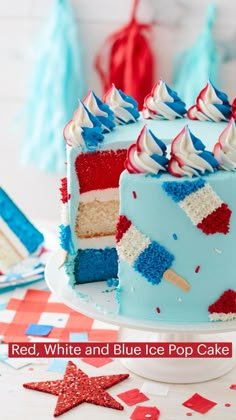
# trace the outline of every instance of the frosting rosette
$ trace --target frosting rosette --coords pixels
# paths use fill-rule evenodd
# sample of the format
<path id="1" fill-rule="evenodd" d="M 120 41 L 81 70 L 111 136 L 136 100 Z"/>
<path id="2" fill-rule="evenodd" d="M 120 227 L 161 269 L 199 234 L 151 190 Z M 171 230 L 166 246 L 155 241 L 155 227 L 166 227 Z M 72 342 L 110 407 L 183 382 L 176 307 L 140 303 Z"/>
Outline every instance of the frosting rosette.
<path id="1" fill-rule="evenodd" d="M 187 111 L 185 103 L 180 99 L 176 92 L 169 87 L 164 81 L 160 80 L 154 86 L 150 94 L 147 95 L 144 100 L 144 106 L 142 112 L 143 117 L 146 119 L 159 119 L 172 120 L 178 118 L 183 118 Z"/>
<path id="2" fill-rule="evenodd" d="M 141 131 L 137 140 L 135 144 L 133 144 L 128 148 L 127 153 L 127 157 L 125 163 L 125 167 L 129 173 L 147 173 L 156 174 L 160 171 L 167 171 L 166 167 L 168 162 L 166 155 L 166 145 L 153 134 L 151 130 L 144 126 Z"/>
<path id="3" fill-rule="evenodd" d="M 114 118 L 114 114 L 113 112 L 108 105 L 102 102 L 96 95 L 93 91 L 89 91 L 85 98 L 83 100 L 84 106 L 85 104 L 87 108 L 100 122 L 104 133 L 109 132 L 115 127 Z"/>
<path id="4" fill-rule="evenodd" d="M 213 153 L 218 162 L 221 169 L 228 171 L 236 171 L 236 132 L 234 119 L 232 118 L 228 124 L 219 137 L 218 142 L 214 145 Z"/>
<path id="5" fill-rule="evenodd" d="M 112 86 L 104 96 L 103 100 L 104 100 L 105 104 L 109 105 L 114 114 L 115 119 L 115 123 L 118 125 L 127 124 L 135 122 L 139 117 L 138 104 L 132 97 L 124 94 L 121 90 L 116 88 L 114 84 Z"/>
<path id="6" fill-rule="evenodd" d="M 79 146 L 83 149 L 90 151 L 96 151 L 100 143 L 103 141 L 104 137 L 102 133 L 101 123 L 99 121 L 87 108 L 80 100 L 79 105 L 73 116 L 72 120 L 67 123 L 65 127 L 63 132 L 66 143 L 70 146 L 75 147 Z"/>
<path id="7" fill-rule="evenodd" d="M 193 135 L 187 126 L 185 126 L 172 142 L 171 145 L 171 158 L 168 164 L 168 169 L 171 174 L 177 177 L 188 176 L 190 177 L 195 176 L 203 175 L 209 172 L 211 173 L 214 172 L 218 165 L 217 161 L 211 152 L 205 150 L 205 146 L 202 141 Z"/>
<path id="8" fill-rule="evenodd" d="M 235 98 L 232 103 L 231 118 L 235 118 L 233 119 L 236 120 L 236 98 Z"/>
<path id="9" fill-rule="evenodd" d="M 189 119 L 195 120 L 206 121 L 215 121 L 213 122 L 227 121 L 230 117 L 231 111 L 231 107 L 226 94 L 220 91 L 214 87 L 210 81 L 208 81 L 205 87 L 201 91 L 197 97 L 196 104 L 189 108 L 187 115 Z"/>

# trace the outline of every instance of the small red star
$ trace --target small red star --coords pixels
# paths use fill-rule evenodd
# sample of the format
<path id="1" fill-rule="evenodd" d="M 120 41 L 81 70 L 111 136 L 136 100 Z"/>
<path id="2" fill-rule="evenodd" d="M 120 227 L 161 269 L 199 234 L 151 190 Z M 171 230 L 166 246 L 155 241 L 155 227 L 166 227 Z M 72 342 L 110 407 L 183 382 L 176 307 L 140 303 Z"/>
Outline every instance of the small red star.
<path id="1" fill-rule="evenodd" d="M 58 396 L 56 407 L 53 415 L 56 417 L 77 406 L 84 402 L 120 410 L 123 410 L 123 406 L 109 394 L 105 390 L 129 377 L 129 374 L 124 374 L 90 377 L 76 366 L 75 364 L 69 361 L 63 378 L 62 380 L 58 380 L 39 382 L 24 383 L 23 387 L 27 388 L 52 394 Z"/>

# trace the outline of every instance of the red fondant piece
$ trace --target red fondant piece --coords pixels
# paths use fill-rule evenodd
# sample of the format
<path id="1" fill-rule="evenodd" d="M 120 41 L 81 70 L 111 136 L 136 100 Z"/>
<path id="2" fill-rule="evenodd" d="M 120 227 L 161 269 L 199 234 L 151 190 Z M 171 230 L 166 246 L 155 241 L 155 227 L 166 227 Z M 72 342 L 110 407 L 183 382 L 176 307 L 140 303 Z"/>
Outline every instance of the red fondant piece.
<path id="1" fill-rule="evenodd" d="M 217 403 L 207 399 L 203 397 L 200 394 L 196 393 L 193 396 L 182 404 L 183 405 L 186 407 L 191 409 L 199 413 L 204 414 L 206 413 L 216 405 L 217 405 Z"/>
<path id="2" fill-rule="evenodd" d="M 69 194 L 68 196 L 67 185 L 67 177 L 65 177 L 61 179 L 61 185 L 60 189 L 61 195 L 61 200 L 63 204 L 67 203 L 70 198 Z"/>
<path id="3" fill-rule="evenodd" d="M 119 243 L 124 234 L 129 228 L 131 226 L 131 222 L 130 220 L 125 217 L 127 216 L 121 215 L 118 220 L 116 232 L 116 242 Z"/>
<path id="4" fill-rule="evenodd" d="M 119 394 L 117 396 L 129 406 L 149 400 L 150 399 L 137 388 L 135 388 Z"/>
<path id="5" fill-rule="evenodd" d="M 211 234 L 220 233 L 227 234 L 229 231 L 229 225 L 231 214 L 232 213 L 227 204 L 224 203 L 213 212 L 202 220 L 197 226 L 200 229 L 207 235 Z"/>
<path id="6" fill-rule="evenodd" d="M 124 163 L 126 156 L 126 149 L 120 149 L 115 151 L 100 151 L 88 153 L 82 153 L 77 156 L 75 163 L 75 168 L 76 172 L 79 182 L 80 193 L 88 192 L 89 191 L 99 189 L 114 188 L 118 188 L 119 184 L 119 178 L 121 173 L 124 169 Z"/>
<path id="7" fill-rule="evenodd" d="M 77 406 L 84 402 L 120 410 L 123 410 L 123 406 L 109 394 L 105 390 L 129 377 L 129 374 L 122 374 L 102 376 L 94 377 L 90 377 L 81 370 L 77 368 L 75 364 L 69 361 L 67 365 L 66 371 L 62 380 L 47 381 L 41 382 L 35 382 L 23 384 L 24 387 L 30 389 L 49 393 L 58 396 L 57 404 L 53 415 L 56 417 Z"/>
<path id="8" fill-rule="evenodd" d="M 224 314 L 232 313 L 236 313 L 236 292 L 230 289 L 229 289 L 223 293 L 217 301 L 208 307 L 208 309 L 209 313 L 226 313 Z"/>

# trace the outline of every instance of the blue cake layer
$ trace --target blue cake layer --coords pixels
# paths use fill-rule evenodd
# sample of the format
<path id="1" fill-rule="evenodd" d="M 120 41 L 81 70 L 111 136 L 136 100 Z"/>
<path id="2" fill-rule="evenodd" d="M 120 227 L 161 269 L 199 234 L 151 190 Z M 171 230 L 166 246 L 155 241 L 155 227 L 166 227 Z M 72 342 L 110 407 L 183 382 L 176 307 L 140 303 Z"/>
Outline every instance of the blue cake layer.
<path id="1" fill-rule="evenodd" d="M 76 284 L 83 283 L 98 281 L 104 280 L 110 278 L 117 277 L 118 268 L 117 257 L 117 253 L 115 248 L 106 247 L 105 249 L 94 249 L 78 250 L 75 258 L 74 267 L 74 272 Z"/>
<path id="2" fill-rule="evenodd" d="M 2 188 L 0 186 L 0 216 L 9 227 L 12 231 L 19 239 L 31 255 L 43 241 L 44 239 L 43 235 L 39 232 L 14 203 Z"/>

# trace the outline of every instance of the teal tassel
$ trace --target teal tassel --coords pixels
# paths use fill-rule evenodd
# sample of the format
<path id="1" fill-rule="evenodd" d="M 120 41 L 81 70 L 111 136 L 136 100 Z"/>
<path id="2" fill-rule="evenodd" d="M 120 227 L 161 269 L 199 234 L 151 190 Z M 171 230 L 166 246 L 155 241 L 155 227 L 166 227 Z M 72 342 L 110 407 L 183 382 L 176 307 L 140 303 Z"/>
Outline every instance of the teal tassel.
<path id="1" fill-rule="evenodd" d="M 30 87 L 29 96 L 26 106 L 26 133 L 22 156 L 25 163 L 33 163 L 42 170 L 46 172 L 59 173 L 63 171 L 66 158 L 65 149 L 65 143 L 63 139 L 63 127 L 71 118 L 77 106 L 78 99 L 82 99 L 86 92 L 86 89 L 81 54 L 81 49 L 78 38 L 77 29 L 77 25 L 73 13 L 66 0 L 56 0 L 54 7 L 42 34 L 37 52 L 37 57 Z"/>
<path id="2" fill-rule="evenodd" d="M 191 48 L 178 54 L 175 60 L 174 69 L 173 84 L 172 82 L 173 87 L 178 93 L 182 100 L 184 100 L 188 107 L 194 104 L 197 96 L 200 91 L 206 84 L 209 79 L 212 83 L 218 86 L 219 82 L 218 77 L 218 72 L 220 56 L 215 44 L 212 32 L 215 21 L 216 7 L 213 3 L 208 6 L 207 18 L 203 29 L 198 38 Z"/>

